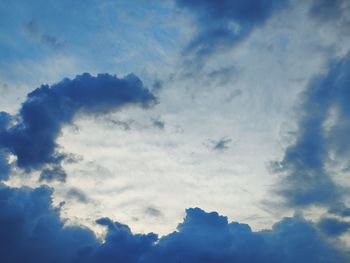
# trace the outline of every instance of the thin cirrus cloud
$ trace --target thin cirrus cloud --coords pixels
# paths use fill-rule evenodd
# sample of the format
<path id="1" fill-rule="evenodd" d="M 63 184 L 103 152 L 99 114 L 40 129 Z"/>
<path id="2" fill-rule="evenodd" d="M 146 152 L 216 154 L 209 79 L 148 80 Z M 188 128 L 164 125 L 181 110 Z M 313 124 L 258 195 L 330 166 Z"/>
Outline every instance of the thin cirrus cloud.
<path id="1" fill-rule="evenodd" d="M 66 124 L 70 124 L 78 113 L 99 115 L 131 105 L 139 105 L 143 107 L 148 107 L 156 102 L 156 98 L 143 85 L 140 79 L 132 74 L 120 79 L 115 76 L 107 74 L 100 74 L 94 77 L 87 73 L 77 76 L 73 79 L 65 79 L 58 83 L 51 86 L 47 85 L 42 86 L 29 93 L 17 116 L 11 116 L 4 112 L 1 114 L 0 147 L 18 157 L 16 162 L 19 167 L 27 170 L 41 168 L 48 164 L 52 166 L 42 171 L 41 179 L 51 181 L 57 174 L 60 181 L 64 181 L 65 175 L 60 166 L 60 164 L 66 155 L 57 151 L 58 146 L 56 140 L 60 133 L 62 126 Z"/>
<path id="2" fill-rule="evenodd" d="M 300 217 L 284 218 L 273 226 L 272 230 L 253 232 L 248 225 L 235 222 L 229 223 L 226 217 L 222 216 L 215 212 L 208 213 L 198 208 L 187 209 L 184 221 L 178 226 L 176 231 L 160 238 L 155 233 L 143 234 L 133 234 L 128 226 L 105 218 L 97 219 L 96 223 L 107 228 L 107 233 L 103 242 L 97 240 L 92 231 L 80 226 L 65 226 L 59 217 L 60 209 L 52 207 L 52 189 L 42 186 L 35 189 L 25 188 L 9 188 L 1 183 L 0 188 L 0 195 L 2 199 L 0 203 L 0 258 L 1 262 L 52 263 L 72 263 L 123 262 L 127 263 L 188 262 L 198 263 L 202 262 L 215 263 L 240 262 L 244 263 L 265 262 L 298 262 L 302 263 L 337 262 L 346 262 L 346 253 L 326 240 L 316 225 Z"/>

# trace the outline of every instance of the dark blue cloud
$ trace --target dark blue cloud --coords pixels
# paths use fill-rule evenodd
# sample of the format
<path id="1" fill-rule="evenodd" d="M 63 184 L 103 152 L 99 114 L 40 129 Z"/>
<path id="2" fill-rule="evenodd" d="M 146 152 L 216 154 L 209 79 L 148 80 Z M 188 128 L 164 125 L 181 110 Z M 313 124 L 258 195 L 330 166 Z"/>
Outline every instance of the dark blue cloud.
<path id="1" fill-rule="evenodd" d="M 194 53 L 197 58 L 205 57 L 220 49 L 234 46 L 249 35 L 255 27 L 260 26 L 265 23 L 268 18 L 276 11 L 279 10 L 287 4 L 287 0 L 247 0 L 243 1 L 239 0 L 176 0 L 177 5 L 181 8 L 185 9 L 193 13 L 197 23 L 198 32 L 194 38 L 185 50 L 185 54 L 190 54 Z"/>
<path id="2" fill-rule="evenodd" d="M 8 162 L 8 154 L 0 150 L 0 181 L 8 179 L 8 178 L 10 171 L 10 166 Z"/>
<path id="3" fill-rule="evenodd" d="M 150 254 L 146 256 L 144 262 L 188 262 L 197 263 L 201 262 L 214 263 L 239 262 L 243 263 L 266 262 L 272 263 L 276 262 L 336 262 L 343 259 L 341 253 L 329 244 L 319 233 L 313 224 L 301 218 L 286 218 L 273 226 L 272 230 L 257 232 L 253 232 L 248 225 L 234 222 L 228 223 L 227 218 L 219 215 L 215 212 L 207 213 L 198 208 L 193 209 L 188 209 L 186 217 L 183 223 L 178 226 L 178 231 L 161 238 Z"/>
<path id="4" fill-rule="evenodd" d="M 226 217 L 219 215 L 215 212 L 207 213 L 198 208 L 187 209 L 185 218 L 176 231 L 159 239 L 156 234 L 133 234 L 128 226 L 115 222 L 108 218 L 98 219 L 97 224 L 107 227 L 107 233 L 103 242 L 97 240 L 90 230 L 79 226 L 65 226 L 59 216 L 60 208 L 52 208 L 52 189 L 43 186 L 36 189 L 22 188 L 11 188 L 0 184 L 0 262 L 10 263 L 98 263 L 120 262 L 129 263 L 187 262 L 226 263 L 232 262 L 249 263 L 267 262 L 271 263 L 290 262 L 309 263 L 330 262 L 346 262 L 345 252 L 328 241 L 324 235 L 318 230 L 317 225 L 298 217 L 286 218 L 274 225 L 272 230 L 255 232 L 247 225 L 234 222 L 229 223 Z"/>
<path id="5" fill-rule="evenodd" d="M 350 223 L 345 221 L 339 220 L 335 218 L 322 218 L 318 224 L 318 226 L 325 234 L 329 236 L 334 237 L 341 235 L 348 231 L 350 228 Z"/>
<path id="6" fill-rule="evenodd" d="M 8 179 L 8 178 L 10 171 L 10 166 L 8 163 L 8 156 L 7 152 L 2 149 L 0 149 L 0 181 Z M 0 131 L 6 129 L 6 128 L 9 124 L 11 120 L 11 116 L 5 112 L 0 112 Z"/>
<path id="7" fill-rule="evenodd" d="M 108 263 L 121 262 L 130 263 L 135 262 L 140 262 L 143 255 L 150 251 L 153 247 L 158 239 L 157 235 L 152 233 L 148 234 L 133 234 L 128 226 L 121 224 L 117 222 L 114 222 L 107 218 L 103 218 L 96 221 L 98 224 L 106 226 L 108 231 L 105 238 L 105 242 L 95 249 L 95 250 L 90 256 L 89 254 L 88 262 L 92 262 L 97 263 L 101 262 Z"/>
<path id="8" fill-rule="evenodd" d="M 341 214 L 347 213 L 348 209 L 343 203 L 343 196 L 346 191 L 335 182 L 332 175 L 327 168 L 332 159 L 349 164 L 350 144 L 349 138 L 350 130 L 350 106 L 349 102 L 350 94 L 350 54 L 330 64 L 328 72 L 313 79 L 309 84 L 302 96 L 302 100 L 299 113 L 300 118 L 295 143 L 287 148 L 283 160 L 278 164 L 280 169 L 288 174 L 281 183 L 280 192 L 284 195 L 289 204 L 293 206 L 299 206 L 318 205 L 328 207 L 332 211 Z"/>
<path id="9" fill-rule="evenodd" d="M 52 190 L 44 186 L 36 189 L 22 188 L 18 189 L 14 188 L 9 188 L 0 184 L 0 262 L 7 263 L 38 263 L 53 262 L 57 263 L 76 262 L 73 260 L 79 259 L 79 254 L 97 246 L 98 244 L 95 237 L 91 231 L 78 226 L 74 227 L 65 227 L 59 217 L 59 209 L 52 208 L 51 203 Z"/>
<path id="10" fill-rule="evenodd" d="M 26 169 L 39 168 L 46 164 L 53 164 L 58 165 L 66 156 L 57 152 L 57 148 L 56 139 L 59 135 L 63 125 L 70 124 L 78 113 L 89 114 L 102 114 L 111 111 L 116 110 L 129 105 L 139 105 L 146 108 L 155 102 L 155 98 L 143 85 L 140 79 L 134 75 L 130 75 L 120 79 L 115 76 L 107 74 L 100 74 L 95 77 L 85 73 L 73 79 L 65 79 L 58 83 L 51 86 L 43 85 L 27 95 L 27 100 L 23 103 L 18 115 L 12 118 L 14 124 L 9 126 L 9 115 L 2 113 L 0 120 L 0 147 L 6 149 L 17 157 L 17 165 L 22 168 Z M 43 171 L 42 178 L 50 180 L 56 168 Z"/>

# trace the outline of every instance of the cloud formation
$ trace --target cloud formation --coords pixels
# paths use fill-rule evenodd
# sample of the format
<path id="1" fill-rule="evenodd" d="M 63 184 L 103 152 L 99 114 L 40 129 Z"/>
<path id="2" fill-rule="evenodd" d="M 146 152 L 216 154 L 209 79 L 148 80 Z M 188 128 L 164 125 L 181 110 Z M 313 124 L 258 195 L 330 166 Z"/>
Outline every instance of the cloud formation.
<path id="1" fill-rule="evenodd" d="M 10 171 L 10 166 L 8 162 L 8 156 L 5 152 L 1 151 L 0 152 L 0 181 L 8 179 L 8 178 Z"/>
<path id="2" fill-rule="evenodd" d="M 350 20 L 349 11 L 350 13 L 350 6 L 349 1 L 345 0 L 313 0 L 309 12 L 311 16 L 321 22 L 328 22 L 332 21 L 337 23 L 339 25 L 345 26 L 349 26 Z"/>
<path id="3" fill-rule="evenodd" d="M 115 76 L 107 74 L 100 74 L 95 77 L 87 73 L 77 76 L 72 80 L 67 78 L 58 83 L 51 86 L 47 85 L 43 85 L 28 94 L 26 101 L 23 103 L 18 115 L 11 117 L 5 113 L 0 114 L 0 147 L 14 154 L 17 158 L 17 165 L 21 168 L 27 169 L 40 168 L 47 164 L 55 166 L 43 171 L 41 179 L 46 180 L 51 180 L 54 172 L 60 170 L 59 164 L 65 157 L 65 155 L 57 151 L 56 139 L 59 135 L 63 125 L 70 124 L 78 113 L 95 115 L 102 114 L 131 105 L 139 105 L 143 107 L 148 107 L 155 103 L 156 99 L 143 85 L 140 79 L 132 74 L 120 79 Z M 65 175 L 60 171 L 60 178 L 64 181 Z"/>
<path id="4" fill-rule="evenodd" d="M 338 185 L 334 179 L 334 172 L 329 168 L 332 163 L 338 162 L 338 164 L 348 166 L 350 159 L 346 157 L 350 155 L 350 144 L 348 137 L 350 130 L 350 106 L 348 102 L 350 95 L 350 53 L 343 58 L 332 62 L 329 67 L 328 72 L 313 79 L 309 84 L 302 96 L 302 101 L 299 113 L 300 118 L 295 143 L 287 148 L 283 159 L 279 164 L 281 170 L 287 173 L 281 184 L 281 190 L 280 191 L 290 205 L 300 207 L 311 205 L 317 205 L 328 207 L 330 211 L 343 215 L 348 214 L 348 209 L 343 203 L 343 197 L 345 192 L 345 188 Z"/>
<path id="5" fill-rule="evenodd" d="M 45 32 L 41 32 L 36 22 L 34 21 L 30 21 L 24 25 L 24 30 L 34 39 L 43 44 L 52 48 L 57 49 L 62 48 L 65 44 L 56 37 L 50 34 Z"/>
<path id="6" fill-rule="evenodd" d="M 255 28 L 264 24 L 267 20 L 274 12 L 279 10 L 287 4 L 287 0 L 248 0 L 244 1 L 236 0 L 220 0 L 216 1 L 210 0 L 177 0 L 176 3 L 181 8 L 189 11 L 193 14 L 197 24 L 197 33 L 184 51 L 185 55 L 194 54 L 196 58 L 202 58 L 207 56 L 218 50 L 234 46 L 238 43 L 246 38 Z"/>
<path id="7" fill-rule="evenodd" d="M 8 156 L 7 152 L 3 149 L 0 149 L 0 181 L 3 180 L 7 180 L 10 172 L 10 166 L 8 162 Z M 0 112 L 0 131 L 6 129 L 6 128 L 11 120 L 11 116 L 8 113 L 4 112 Z"/>
<path id="8" fill-rule="evenodd" d="M 59 217 L 60 208 L 52 208 L 52 189 L 44 186 L 35 189 L 25 188 L 10 188 L 4 185 L 0 185 L 0 194 L 2 202 L 0 202 L 0 262 L 8 262 L 45 263 L 49 262 L 58 263 L 96 263 L 123 262 L 127 263 L 188 262 L 226 263 L 231 262 L 253 263 L 262 262 L 298 262 L 302 263 L 337 262 L 345 262 L 346 258 L 345 254 L 326 239 L 313 223 L 297 217 L 286 218 L 273 226 L 272 230 L 253 232 L 248 225 L 235 222 L 229 223 L 226 217 L 219 215 L 215 212 L 207 213 L 199 208 L 187 209 L 184 221 L 178 227 L 176 231 L 159 239 L 156 234 L 133 234 L 128 226 L 105 218 L 98 219 L 95 223 L 107 227 L 107 233 L 103 242 L 97 240 L 90 230 L 79 226 L 65 226 Z"/>
<path id="9" fill-rule="evenodd" d="M 229 144 L 233 141 L 231 140 L 233 139 L 224 137 L 219 140 L 217 141 L 212 141 L 213 144 L 212 149 L 215 150 L 221 151 L 229 148 Z"/>
<path id="10" fill-rule="evenodd" d="M 339 236 L 343 234 L 349 230 L 350 228 L 350 223 L 345 221 L 340 220 L 335 218 L 322 218 L 318 224 L 318 227 L 327 235 L 333 237 Z"/>
<path id="11" fill-rule="evenodd" d="M 0 194 L 1 198 L 0 207 L 0 262 L 11 262 L 15 263 L 19 262 L 34 263 L 55 262 L 59 263 L 72 262 L 79 258 L 79 254 L 89 249 L 98 245 L 95 237 L 92 231 L 78 226 L 74 227 L 65 227 L 59 216 L 59 209 L 54 209 L 51 205 L 51 201 L 52 189 L 44 186 L 35 189 L 23 188 L 10 188 L 4 185 L 0 185 Z"/>

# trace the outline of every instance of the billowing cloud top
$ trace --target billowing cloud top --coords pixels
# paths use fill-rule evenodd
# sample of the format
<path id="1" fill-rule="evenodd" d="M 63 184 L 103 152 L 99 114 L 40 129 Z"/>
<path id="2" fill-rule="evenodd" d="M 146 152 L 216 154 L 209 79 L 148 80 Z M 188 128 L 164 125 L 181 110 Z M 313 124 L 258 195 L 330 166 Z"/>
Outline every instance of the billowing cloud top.
<path id="1" fill-rule="evenodd" d="M 147 107 L 155 103 L 156 99 L 143 85 L 140 79 L 132 74 L 120 79 L 115 76 L 107 74 L 100 74 L 94 77 L 87 73 L 77 76 L 73 79 L 65 79 L 58 83 L 51 86 L 47 85 L 43 85 L 28 94 L 27 99 L 22 105 L 18 116 L 11 117 L 5 113 L 1 113 L 0 118 L 0 146 L 13 154 L 17 157 L 17 165 L 22 168 L 26 169 L 37 168 L 41 167 L 45 164 L 59 164 L 64 156 L 56 152 L 57 145 L 55 141 L 63 125 L 71 123 L 77 113 L 88 114 L 100 114 L 112 111 L 130 105 L 139 105 L 143 107 Z"/>
<path id="2" fill-rule="evenodd" d="M 312 263 L 327 262 L 331 263 L 346 262 L 345 254 L 328 242 L 315 225 L 301 218 L 286 218 L 274 225 L 273 229 L 268 231 L 253 232 L 248 225 L 235 222 L 228 223 L 227 218 L 219 215 L 215 212 L 207 213 L 199 208 L 187 209 L 185 218 L 176 231 L 159 239 L 156 234 L 133 234 L 128 226 L 115 222 L 108 218 L 100 218 L 97 223 L 107 227 L 107 234 L 104 242 L 98 241 L 90 230 L 79 226 L 65 226 L 59 217 L 59 208 L 52 208 L 52 189 L 43 186 L 36 189 L 23 188 L 18 189 L 0 185 L 0 194 L 1 198 L 0 207 L 0 262 L 7 262 L 45 263 L 49 262 L 58 263 L 77 263 L 81 262 L 98 263 L 113 263 L 117 262 L 132 263 L 154 263 L 191 262 L 226 263 L 233 262 L 252 263 L 265 262 L 274 263 L 287 262 Z"/>

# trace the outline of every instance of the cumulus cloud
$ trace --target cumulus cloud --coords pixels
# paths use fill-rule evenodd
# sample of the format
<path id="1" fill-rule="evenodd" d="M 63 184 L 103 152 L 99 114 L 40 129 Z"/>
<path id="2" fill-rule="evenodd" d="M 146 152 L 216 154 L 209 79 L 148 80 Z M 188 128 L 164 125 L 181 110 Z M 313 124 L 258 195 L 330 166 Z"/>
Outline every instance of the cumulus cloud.
<path id="1" fill-rule="evenodd" d="M 140 79 L 134 75 L 129 75 L 124 78 L 120 78 L 107 74 L 100 74 L 95 77 L 85 73 L 72 79 L 67 78 L 58 83 L 51 86 L 47 85 L 43 85 L 28 94 L 26 101 L 23 103 L 18 115 L 12 117 L 5 113 L 0 114 L 0 146 L 13 154 L 17 157 L 17 165 L 21 168 L 27 169 L 40 168 L 47 164 L 52 164 L 56 167 L 43 171 L 41 179 L 46 180 L 51 180 L 54 173 L 61 170 L 56 166 L 65 158 L 64 154 L 58 152 L 56 140 L 60 133 L 62 126 L 66 124 L 70 124 L 78 113 L 99 115 L 131 105 L 139 105 L 143 107 L 147 107 L 155 103 L 156 99 L 143 85 Z M 60 172 L 60 178 L 64 181 L 65 175 Z"/>
<path id="2" fill-rule="evenodd" d="M 107 228 L 107 233 L 103 242 L 98 240 L 89 229 L 79 226 L 66 226 L 59 217 L 60 209 L 52 207 L 52 189 L 44 186 L 35 189 L 25 188 L 10 188 L 4 185 L 0 185 L 0 194 L 2 202 L 0 202 L 0 262 L 8 262 L 45 263 L 49 262 L 58 263 L 96 263 L 123 262 L 127 263 L 188 262 L 213 262 L 217 263 L 240 262 L 244 263 L 265 262 L 298 262 L 302 263 L 337 262 L 345 262 L 346 258 L 345 253 L 327 240 L 313 223 L 297 217 L 286 218 L 274 225 L 272 229 L 258 232 L 253 232 L 248 225 L 235 222 L 229 223 L 226 217 L 219 215 L 215 212 L 207 213 L 199 208 L 187 209 L 185 219 L 174 232 L 160 238 L 155 234 L 134 234 L 127 225 L 115 222 L 108 218 L 97 219 L 96 223 Z"/>
<path id="3" fill-rule="evenodd" d="M 328 167 L 337 160 L 339 165 L 349 163 L 350 145 L 348 138 L 350 131 L 350 106 L 348 99 L 350 96 L 350 54 L 343 58 L 332 62 L 329 67 L 328 71 L 324 74 L 314 78 L 309 84 L 302 96 L 302 101 L 299 113 L 300 118 L 295 143 L 286 149 L 283 160 L 278 164 L 280 169 L 288 174 L 281 183 L 281 192 L 291 206 L 299 206 L 318 205 L 328 207 L 331 212 L 336 212 L 343 215 L 347 214 L 348 208 L 343 204 L 344 188 L 338 185 L 335 181 L 332 172 Z"/>
<path id="4" fill-rule="evenodd" d="M 236 262 L 249 263 L 258 262 L 335 262 L 344 260 L 341 252 L 331 245 L 319 234 L 317 229 L 312 223 L 300 218 L 286 218 L 274 225 L 272 230 L 268 230 L 254 233 L 248 225 L 235 222 L 229 223 L 226 217 L 218 215 L 216 212 L 207 213 L 199 208 L 186 209 L 186 216 L 183 223 L 178 226 L 178 230 L 168 235 L 161 238 L 150 254 L 148 254 L 142 262 L 209 262 L 217 263 Z"/>
<path id="5" fill-rule="evenodd" d="M 194 54 L 196 58 L 202 58 L 207 56 L 220 49 L 224 49 L 235 45 L 247 37 L 251 33 L 253 29 L 264 24 L 267 20 L 275 11 L 279 10 L 287 4 L 287 0 L 248 0 L 244 1 L 236 0 L 221 0 L 217 1 L 209 0 L 177 0 L 176 3 L 181 8 L 189 11 L 194 15 L 197 25 L 197 33 L 184 51 L 185 55 Z"/>
<path id="6" fill-rule="evenodd" d="M 79 259 L 79 254 L 98 245 L 95 237 L 92 231 L 79 226 L 71 227 L 65 227 L 59 216 L 59 209 L 52 208 L 52 189 L 43 186 L 37 189 L 21 188 L 10 188 L 0 184 L 0 194 L 1 198 L 0 207 L 0 262 L 11 262 L 15 263 L 19 262 L 34 263 L 55 262 L 59 263 L 70 262 L 74 262 L 75 259 Z"/>

